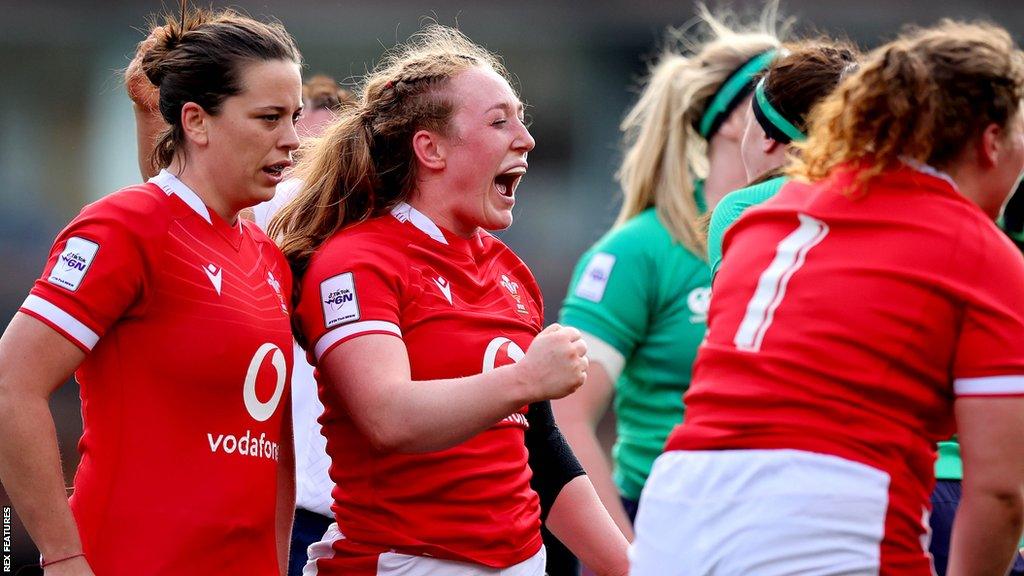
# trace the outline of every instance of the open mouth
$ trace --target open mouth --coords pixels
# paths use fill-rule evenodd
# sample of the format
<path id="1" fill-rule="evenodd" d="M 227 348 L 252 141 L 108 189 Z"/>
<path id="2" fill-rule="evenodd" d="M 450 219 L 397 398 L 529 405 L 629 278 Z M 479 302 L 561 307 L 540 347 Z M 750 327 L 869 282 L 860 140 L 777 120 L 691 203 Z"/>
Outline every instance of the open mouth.
<path id="1" fill-rule="evenodd" d="M 496 190 L 503 196 L 510 198 L 514 197 L 515 191 L 519 183 L 526 172 L 524 168 L 516 168 L 496 176 L 494 181 Z"/>
<path id="2" fill-rule="evenodd" d="M 264 172 L 275 178 L 280 178 L 285 170 L 292 164 L 289 162 L 281 162 L 263 168 Z"/>

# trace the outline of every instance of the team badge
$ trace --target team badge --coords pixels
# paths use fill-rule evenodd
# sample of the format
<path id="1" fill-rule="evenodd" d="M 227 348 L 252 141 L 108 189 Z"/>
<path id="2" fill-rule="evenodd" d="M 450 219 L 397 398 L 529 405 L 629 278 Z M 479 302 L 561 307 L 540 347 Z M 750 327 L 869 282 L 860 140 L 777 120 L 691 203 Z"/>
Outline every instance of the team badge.
<path id="1" fill-rule="evenodd" d="M 522 302 L 521 296 L 519 294 L 519 287 L 518 283 L 510 279 L 506 274 L 502 274 L 500 284 L 504 287 L 515 302 L 517 312 L 525 315 L 529 313 L 528 310 Z"/>
<path id="2" fill-rule="evenodd" d="M 267 271 L 267 278 L 266 280 L 268 284 L 274 291 L 278 297 L 282 312 L 287 315 L 288 311 L 280 283 L 269 269 Z"/>
<path id="3" fill-rule="evenodd" d="M 691 323 L 706 322 L 711 300 L 711 288 L 706 286 L 696 288 L 690 291 L 687 297 L 687 305 L 691 314 L 690 319 Z"/>
<path id="4" fill-rule="evenodd" d="M 595 254 L 588 263 L 581 276 L 574 293 L 578 297 L 594 302 L 600 302 L 603 298 L 606 287 L 616 260 L 615 256 L 608 253 L 600 252 Z"/>
<path id="5" fill-rule="evenodd" d="M 326 329 L 330 329 L 342 324 L 360 319 L 360 312 L 355 290 L 353 272 L 348 272 L 327 279 L 320 284 L 320 291 Z"/>
<path id="6" fill-rule="evenodd" d="M 71 237 L 67 241 L 63 250 L 53 268 L 47 280 L 51 283 L 71 291 L 77 290 L 89 269 L 99 249 L 99 244 L 80 237 Z"/>

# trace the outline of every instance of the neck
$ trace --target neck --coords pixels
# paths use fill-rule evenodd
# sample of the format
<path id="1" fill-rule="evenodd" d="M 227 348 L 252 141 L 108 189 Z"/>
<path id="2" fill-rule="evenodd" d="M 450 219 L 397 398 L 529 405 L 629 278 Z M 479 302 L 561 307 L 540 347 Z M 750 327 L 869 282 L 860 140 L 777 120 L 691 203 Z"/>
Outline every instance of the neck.
<path id="1" fill-rule="evenodd" d="M 1002 205 L 1002 199 L 995 199 L 985 193 L 984 178 L 974 170 L 954 165 L 940 170 L 949 175 L 955 184 L 958 192 L 973 203 L 994 220 L 998 218 Z"/>
<path id="2" fill-rule="evenodd" d="M 462 238 L 467 239 L 471 238 L 478 233 L 478 228 L 467 229 L 459 226 L 457 220 L 449 209 L 443 193 L 432 194 L 428 186 L 414 190 L 406 202 L 418 211 L 425 215 L 435 224 L 442 229 Z"/>
<path id="3" fill-rule="evenodd" d="M 228 205 L 221 195 L 216 193 L 212 178 L 194 162 L 185 162 L 178 155 L 166 169 L 173 174 L 194 192 L 203 202 L 208 209 L 215 213 L 223 220 L 233 226 L 236 222 L 239 210 Z"/>
<path id="4" fill-rule="evenodd" d="M 743 166 L 739 141 L 723 138 L 718 135 L 708 144 L 709 173 L 704 183 L 704 191 L 706 207 L 708 212 L 712 211 L 721 199 L 727 194 L 746 185 L 747 181 L 745 170 Z"/>

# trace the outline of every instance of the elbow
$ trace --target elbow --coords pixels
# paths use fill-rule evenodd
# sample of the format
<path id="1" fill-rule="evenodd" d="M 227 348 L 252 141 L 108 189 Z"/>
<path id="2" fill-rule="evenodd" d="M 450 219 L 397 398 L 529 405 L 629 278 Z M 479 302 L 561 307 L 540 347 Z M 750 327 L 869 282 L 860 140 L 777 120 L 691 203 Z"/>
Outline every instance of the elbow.
<path id="1" fill-rule="evenodd" d="M 965 479 L 962 499 L 977 498 L 987 500 L 1008 520 L 1012 520 L 1016 523 L 1024 522 L 1024 485 L 1019 481 L 1012 481 L 1008 478 L 991 479 L 996 481 L 973 483 L 968 483 Z"/>
<path id="2" fill-rule="evenodd" d="M 382 422 L 371 422 L 361 427 L 363 433 L 374 451 L 384 453 L 398 453 L 415 451 L 415 443 L 413 435 L 404 427 Z"/>

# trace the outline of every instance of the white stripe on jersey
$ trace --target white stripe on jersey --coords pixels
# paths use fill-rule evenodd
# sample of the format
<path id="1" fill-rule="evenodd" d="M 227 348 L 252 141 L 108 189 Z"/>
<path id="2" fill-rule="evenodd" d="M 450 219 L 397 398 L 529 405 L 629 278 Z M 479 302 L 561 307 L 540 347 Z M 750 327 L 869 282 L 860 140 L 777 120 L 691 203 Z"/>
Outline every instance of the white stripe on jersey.
<path id="1" fill-rule="evenodd" d="M 954 381 L 954 391 L 956 395 L 992 395 L 1015 394 L 1024 394 L 1024 375 L 1006 375 L 1000 376 L 969 378 L 959 378 Z"/>
<path id="2" fill-rule="evenodd" d="M 91 350 L 99 340 L 99 335 L 75 318 L 55 305 L 35 295 L 29 295 L 22 305 L 24 309 L 35 313 L 66 332 L 86 349 Z"/>
<path id="3" fill-rule="evenodd" d="M 317 361 L 319 361 L 322 355 L 335 344 L 344 339 L 367 332 L 387 332 L 402 337 L 400 328 L 394 323 L 383 321 L 363 321 L 338 327 L 324 334 L 317 342 L 314 349 L 314 354 Z"/>

